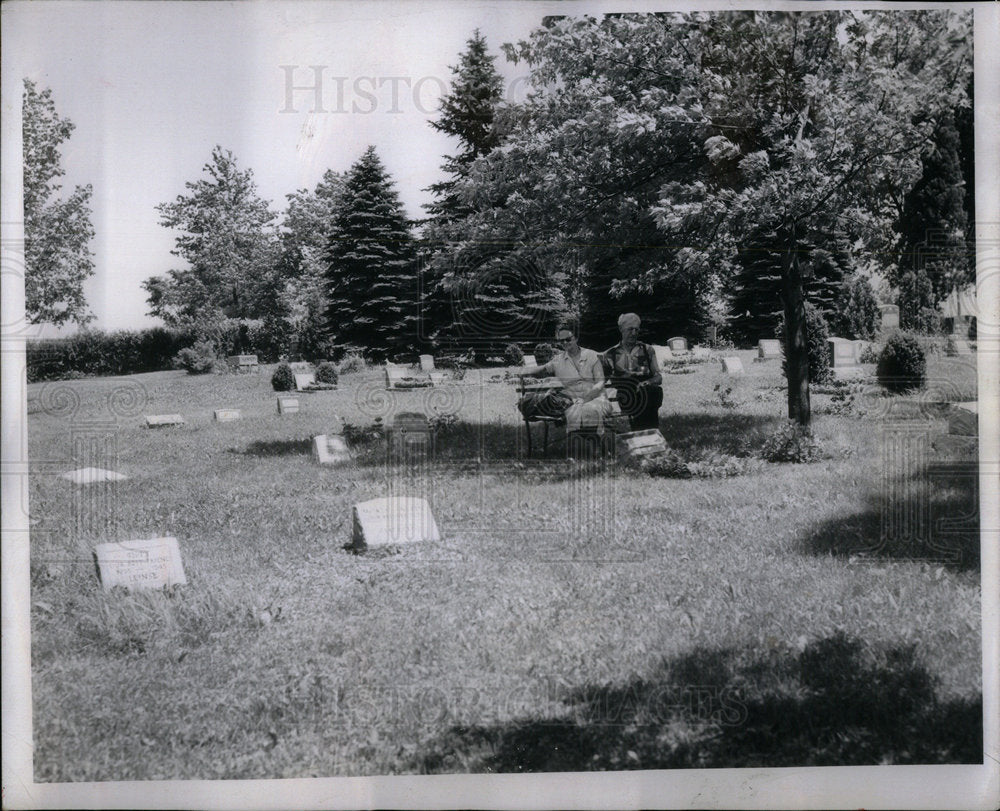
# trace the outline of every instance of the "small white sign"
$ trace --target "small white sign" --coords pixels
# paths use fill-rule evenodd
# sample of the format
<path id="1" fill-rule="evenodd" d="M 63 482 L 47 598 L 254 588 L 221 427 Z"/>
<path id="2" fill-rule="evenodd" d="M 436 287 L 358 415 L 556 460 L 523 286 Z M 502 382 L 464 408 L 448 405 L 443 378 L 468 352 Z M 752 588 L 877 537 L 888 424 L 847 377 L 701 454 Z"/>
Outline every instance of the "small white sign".
<path id="1" fill-rule="evenodd" d="M 99 544 L 94 550 L 101 582 L 104 589 L 109 590 L 117 585 L 129 589 L 148 589 L 187 583 L 183 568 L 177 539 L 172 536 L 151 539 Z"/>

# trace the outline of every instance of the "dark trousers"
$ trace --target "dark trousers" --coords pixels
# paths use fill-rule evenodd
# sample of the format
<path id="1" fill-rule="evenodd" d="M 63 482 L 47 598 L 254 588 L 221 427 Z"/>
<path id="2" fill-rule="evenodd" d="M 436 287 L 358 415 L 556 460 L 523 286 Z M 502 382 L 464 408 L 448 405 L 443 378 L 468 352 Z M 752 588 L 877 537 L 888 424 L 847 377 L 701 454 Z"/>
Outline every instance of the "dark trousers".
<path id="1" fill-rule="evenodd" d="M 628 417 L 632 431 L 659 428 L 658 412 L 663 402 L 663 392 L 661 386 L 651 385 L 640 385 L 634 381 L 626 380 L 614 380 L 613 384 L 617 392 L 617 397 L 622 413 Z"/>

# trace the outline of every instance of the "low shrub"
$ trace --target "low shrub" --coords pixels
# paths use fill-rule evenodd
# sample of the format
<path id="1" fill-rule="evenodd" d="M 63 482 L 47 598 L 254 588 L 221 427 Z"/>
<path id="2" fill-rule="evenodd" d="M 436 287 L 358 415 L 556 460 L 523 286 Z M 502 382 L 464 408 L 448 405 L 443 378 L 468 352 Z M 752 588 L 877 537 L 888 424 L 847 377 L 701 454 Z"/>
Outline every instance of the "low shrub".
<path id="1" fill-rule="evenodd" d="M 859 362 L 863 364 L 877 364 L 879 355 L 875 346 L 871 345 L 865 345 L 862 350 L 859 357 Z"/>
<path id="2" fill-rule="evenodd" d="M 364 371 L 368 367 L 363 357 L 359 352 L 348 352 L 339 363 L 339 375 Z"/>
<path id="3" fill-rule="evenodd" d="M 282 363 L 277 366 L 272 376 L 271 383 L 273 390 L 279 392 L 295 390 L 295 382 L 294 375 L 290 366 L 288 363 Z"/>
<path id="4" fill-rule="evenodd" d="M 337 368 L 332 362 L 321 362 L 316 368 L 315 375 L 315 379 L 317 383 L 337 385 L 339 378 Z"/>
<path id="5" fill-rule="evenodd" d="M 196 342 L 192 347 L 184 348 L 177 354 L 175 363 L 178 368 L 186 369 L 189 374 L 205 374 L 214 372 L 218 359 L 214 345 L 208 340 Z"/>
<path id="6" fill-rule="evenodd" d="M 881 315 L 875 295 L 868 280 L 859 274 L 852 274 L 844 283 L 834 305 L 834 312 L 830 319 L 830 327 L 838 336 L 850 339 L 872 340 L 878 333 L 881 323 Z"/>
<path id="7" fill-rule="evenodd" d="M 543 365 L 549 362 L 556 353 L 556 349 L 550 344 L 545 342 L 537 343 L 534 349 L 534 355 L 538 365 Z"/>
<path id="8" fill-rule="evenodd" d="M 878 382 L 890 392 L 898 393 L 921 388 L 926 380 L 926 355 L 916 338 L 905 333 L 894 333 L 887 341 L 878 359 L 877 372 Z"/>
<path id="9" fill-rule="evenodd" d="M 523 364 L 524 354 L 519 345 L 515 343 L 510 343 L 505 347 L 503 356 L 506 366 L 520 366 Z"/>
<path id="10" fill-rule="evenodd" d="M 821 447 L 809 428 L 802 426 L 795 422 L 788 421 L 766 439 L 760 453 L 761 458 L 769 462 L 781 462 L 804 463 L 815 461 L 822 457 Z"/>
<path id="11" fill-rule="evenodd" d="M 635 464 L 638 470 L 652 477 L 673 478 L 691 478 L 692 474 L 687 464 L 675 450 L 669 450 L 665 452 L 642 458 Z"/>

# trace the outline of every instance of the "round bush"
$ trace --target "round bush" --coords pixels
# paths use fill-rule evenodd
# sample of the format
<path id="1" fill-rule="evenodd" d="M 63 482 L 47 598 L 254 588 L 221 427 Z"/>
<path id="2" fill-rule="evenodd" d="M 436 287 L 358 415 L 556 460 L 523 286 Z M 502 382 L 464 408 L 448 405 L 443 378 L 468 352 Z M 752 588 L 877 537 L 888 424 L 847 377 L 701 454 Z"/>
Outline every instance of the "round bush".
<path id="1" fill-rule="evenodd" d="M 338 372 L 336 366 L 330 362 L 322 362 L 317 366 L 315 374 L 315 379 L 317 383 L 330 384 L 338 384 Z"/>
<path id="2" fill-rule="evenodd" d="M 187 370 L 189 374 L 206 374 L 214 371 L 217 360 L 213 344 L 209 341 L 200 341 L 192 346 L 181 350 L 176 357 L 176 362 L 179 367 Z"/>
<path id="3" fill-rule="evenodd" d="M 853 274 L 844 283 L 840 295 L 834 305 L 835 310 L 830 325 L 838 336 L 850 339 L 871 340 L 877 336 L 881 325 L 881 314 L 874 293 L 868 280 L 859 274 Z"/>
<path id="4" fill-rule="evenodd" d="M 807 348 L 810 381 L 816 383 L 828 382 L 833 376 L 832 369 L 830 365 L 828 344 L 829 332 L 827 324 L 822 312 L 807 301 L 805 305 Z M 776 332 L 777 337 L 782 343 L 783 354 L 782 361 L 782 370 L 787 376 L 787 350 L 785 346 L 784 329 L 784 317 L 782 313 Z"/>
<path id="5" fill-rule="evenodd" d="M 892 392 L 903 392 L 922 387 L 926 376 L 926 359 L 925 354 L 919 343 L 913 336 L 903 333 L 894 333 L 889 338 L 879 358 L 877 368 L 877 380 L 883 387 Z"/>
<path id="6" fill-rule="evenodd" d="M 503 357 L 506 365 L 511 366 L 521 366 L 523 362 L 524 354 L 520 347 L 515 343 L 510 343 L 505 348 Z"/>
<path id="7" fill-rule="evenodd" d="M 366 362 L 361 354 L 354 352 L 348 352 L 341 361 L 339 367 L 339 374 L 342 374 L 365 371 L 366 367 Z"/>
<path id="8" fill-rule="evenodd" d="M 281 362 L 278 366 L 272 376 L 271 383 L 274 390 L 279 392 L 294 390 L 295 386 L 294 375 L 289 364 Z"/>
<path id="9" fill-rule="evenodd" d="M 533 353 L 538 365 L 544 365 L 555 355 L 556 351 L 554 347 L 551 344 L 542 342 L 536 345 Z"/>

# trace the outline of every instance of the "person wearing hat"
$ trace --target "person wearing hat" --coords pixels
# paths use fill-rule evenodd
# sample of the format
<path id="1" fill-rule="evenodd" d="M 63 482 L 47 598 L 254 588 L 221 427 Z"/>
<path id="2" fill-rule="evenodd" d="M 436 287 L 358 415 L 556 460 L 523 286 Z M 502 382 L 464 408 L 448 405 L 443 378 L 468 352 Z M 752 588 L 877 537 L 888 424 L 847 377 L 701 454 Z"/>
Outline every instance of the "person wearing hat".
<path id="1" fill-rule="evenodd" d="M 605 364 L 613 386 L 617 391 L 619 405 L 623 413 L 629 417 L 631 430 L 659 428 L 658 412 L 663 402 L 662 379 L 654 351 L 651 346 L 638 340 L 641 323 L 640 317 L 634 313 L 625 313 L 617 321 L 622 338 L 621 342 L 604 352 Z"/>

